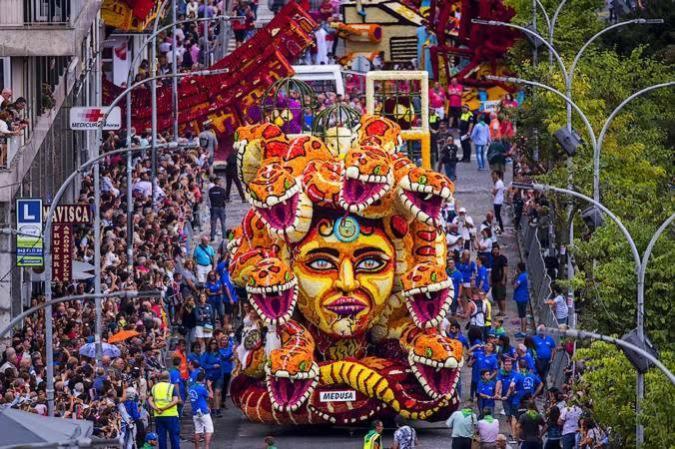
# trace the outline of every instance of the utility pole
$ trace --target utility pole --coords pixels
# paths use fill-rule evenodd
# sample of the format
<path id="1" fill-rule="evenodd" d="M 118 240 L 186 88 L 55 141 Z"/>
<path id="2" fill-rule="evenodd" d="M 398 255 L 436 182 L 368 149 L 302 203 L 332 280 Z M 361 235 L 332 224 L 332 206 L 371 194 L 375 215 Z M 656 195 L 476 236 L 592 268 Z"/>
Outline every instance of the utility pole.
<path id="1" fill-rule="evenodd" d="M 95 346 L 96 364 L 100 366 L 102 355 L 102 322 L 101 289 L 101 228 L 100 217 L 101 213 L 100 209 L 101 203 L 100 180 L 100 164 L 96 163 L 94 167 L 94 258 L 95 275 L 94 277 L 95 299 L 95 312 L 96 316 L 95 327 Z M 98 107 L 102 107 L 102 73 L 101 58 L 102 52 L 100 11 L 96 18 L 95 39 L 97 49 L 95 67 L 95 100 Z M 95 158 L 99 157 L 102 140 L 102 126 L 98 126 L 96 132 L 96 138 L 94 143 L 93 154 Z M 48 320 L 52 317 L 47 317 Z"/>
<path id="2" fill-rule="evenodd" d="M 177 71 L 177 53 L 176 49 L 177 45 L 176 29 L 177 15 L 177 0 L 173 0 L 172 9 L 172 20 L 173 24 L 172 29 L 172 72 L 174 76 L 172 83 L 173 123 L 173 136 L 175 142 L 178 138 L 178 78 L 176 77 Z"/>

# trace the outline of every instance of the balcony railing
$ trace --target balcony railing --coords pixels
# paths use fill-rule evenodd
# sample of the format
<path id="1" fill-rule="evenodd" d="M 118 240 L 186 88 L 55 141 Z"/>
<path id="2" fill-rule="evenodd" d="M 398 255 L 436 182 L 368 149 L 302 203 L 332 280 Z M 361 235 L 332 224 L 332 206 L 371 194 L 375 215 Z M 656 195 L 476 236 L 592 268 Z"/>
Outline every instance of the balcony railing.
<path id="1" fill-rule="evenodd" d="M 71 26 L 75 21 L 79 15 L 86 0 L 2 0 L 3 8 L 2 14 L 0 14 L 0 27 L 7 26 Z"/>

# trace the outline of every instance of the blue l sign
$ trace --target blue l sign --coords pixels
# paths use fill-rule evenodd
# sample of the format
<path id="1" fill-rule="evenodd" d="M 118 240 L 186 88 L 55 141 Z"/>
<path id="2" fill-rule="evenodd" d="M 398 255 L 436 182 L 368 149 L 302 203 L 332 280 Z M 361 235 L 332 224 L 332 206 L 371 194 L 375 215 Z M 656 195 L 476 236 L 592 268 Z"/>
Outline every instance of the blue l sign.
<path id="1" fill-rule="evenodd" d="M 38 199 L 31 199 L 21 200 L 17 200 L 17 221 L 22 224 L 35 223 L 41 223 L 42 219 L 42 201 Z"/>
<path id="2" fill-rule="evenodd" d="M 30 266 L 35 267 L 44 265 L 43 243 L 42 234 L 43 230 L 42 217 L 42 201 L 39 199 L 18 199 L 16 205 L 17 227 L 16 246 L 17 266 Z"/>

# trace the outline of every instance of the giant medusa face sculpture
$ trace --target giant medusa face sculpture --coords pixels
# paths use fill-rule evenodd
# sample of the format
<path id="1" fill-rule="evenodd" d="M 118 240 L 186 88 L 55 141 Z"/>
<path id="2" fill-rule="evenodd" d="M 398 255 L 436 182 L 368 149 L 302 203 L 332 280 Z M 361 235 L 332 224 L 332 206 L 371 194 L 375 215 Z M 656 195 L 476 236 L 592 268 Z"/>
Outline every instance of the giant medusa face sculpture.
<path id="1" fill-rule="evenodd" d="M 297 245 L 294 270 L 299 286 L 299 310 L 308 321 L 327 335 L 338 337 L 350 337 L 364 333 L 374 323 L 374 317 L 379 316 L 393 289 L 395 273 L 395 250 L 391 241 L 376 222 L 351 215 L 339 215 L 330 213 L 317 220 L 303 240 Z"/>
<path id="2" fill-rule="evenodd" d="M 443 202 L 452 201 L 453 184 L 441 174 L 414 166 L 404 155 L 394 152 L 400 139 L 400 128 L 389 120 L 374 116 L 363 116 L 360 129 L 352 129 L 349 149 L 337 149 L 312 136 L 301 136 L 289 141 L 273 124 L 243 127 L 237 131 L 238 169 L 252 207 L 229 246 L 232 253 L 231 269 L 233 280 L 247 289 L 250 302 L 274 338 L 249 346 L 240 357 L 232 387 L 233 400 L 251 420 L 291 424 L 350 424 L 371 419 L 375 414 L 399 413 L 414 419 L 443 420 L 458 404 L 456 388 L 462 363 L 462 346 L 444 336 L 436 329 L 447 313 L 453 296 L 452 284 L 445 273 L 445 237 L 439 225 Z M 347 400 L 333 403 L 321 396 L 336 390 L 352 392 Z"/>

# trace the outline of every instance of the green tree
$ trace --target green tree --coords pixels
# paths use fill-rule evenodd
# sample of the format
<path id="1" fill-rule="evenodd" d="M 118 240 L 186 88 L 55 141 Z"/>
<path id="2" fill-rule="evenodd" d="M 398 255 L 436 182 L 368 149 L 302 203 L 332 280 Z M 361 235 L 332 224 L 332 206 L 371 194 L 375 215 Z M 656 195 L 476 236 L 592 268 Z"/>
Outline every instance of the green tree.
<path id="1" fill-rule="evenodd" d="M 675 200 L 672 193 L 673 164 L 675 153 L 668 131 L 675 128 L 675 89 L 662 89 L 635 100 L 621 111 L 611 127 L 601 152 L 601 199 L 604 205 L 617 214 L 631 233 L 640 251 L 644 251 L 653 233 L 674 210 Z M 636 314 L 636 276 L 629 246 L 617 227 L 608 218 L 606 225 L 589 236 L 577 215 L 575 229 L 580 230 L 572 248 L 579 271 L 576 280 L 578 305 L 582 308 L 581 326 L 609 334 L 622 333 L 634 327 Z M 589 49 L 578 65 L 573 88 L 573 98 L 589 119 L 596 134 L 614 107 L 634 92 L 650 85 L 672 79 L 672 66 L 644 54 L 641 46 L 624 56 L 600 44 Z M 553 132 L 566 123 L 565 103 L 557 96 L 541 89 L 530 89 L 517 118 L 520 132 L 526 139 L 525 152 L 533 156 L 537 145 L 541 164 L 546 170 L 538 179 L 551 185 L 566 186 L 568 175 L 564 154 L 551 136 Z M 671 306 L 675 293 L 672 283 L 675 265 L 666 261 L 675 259 L 675 241 L 672 233 L 666 232 L 656 245 L 646 278 L 646 328 L 651 339 L 659 346 L 669 344 L 675 337 L 675 327 L 670 325 L 675 317 Z M 568 65 L 579 44 L 603 25 L 589 6 L 599 3 L 590 1 L 565 5 L 556 34 L 560 38 L 563 57 Z M 557 66 L 550 66 L 547 59 L 534 68 L 527 59 L 529 43 L 523 42 L 514 48 L 509 59 L 512 68 L 521 78 L 534 79 L 564 91 L 564 81 Z M 583 145 L 573 160 L 574 187 L 587 195 L 592 195 L 593 166 L 591 145 Z M 552 199 L 557 216 L 558 235 L 566 236 L 565 206 L 570 199 L 555 195 Z M 516 20 L 525 21 L 531 14 L 531 1 L 513 0 L 518 12 Z M 573 127 L 589 142 L 589 137 L 580 118 L 573 113 Z M 569 29 L 563 26 L 567 16 L 585 16 L 584 21 L 575 18 L 578 28 Z M 582 28 L 590 16 L 598 24 Z M 574 202 L 576 210 L 584 209 L 588 204 Z"/>
<path id="2" fill-rule="evenodd" d="M 658 227 L 675 209 L 675 199 L 672 188 L 675 152 L 672 135 L 675 128 L 675 89 L 661 89 L 635 100 L 623 109 L 614 121 L 605 140 L 601 154 L 601 202 L 621 219 L 642 253 Z M 574 201 L 576 236 L 571 248 L 578 270 L 573 282 L 580 319 L 579 327 L 610 335 L 621 335 L 636 326 L 636 275 L 630 249 L 618 227 L 607 217 L 605 225 L 591 234 L 579 218 L 578 211 L 589 207 L 586 203 Z M 641 46 L 641 40 L 616 44 L 609 40 L 599 40 L 589 48 L 577 67 L 573 88 L 573 100 L 584 112 L 597 134 L 613 109 L 631 94 L 645 87 L 673 79 L 673 68 L 651 39 L 648 50 Z M 613 427 L 628 448 L 634 443 L 635 372 L 625 359 L 606 345 L 594 345 L 578 354 L 592 367 L 581 379 L 594 402 L 594 413 L 601 424 Z M 521 149 L 532 158 L 538 154 L 540 169 L 536 177 L 539 181 L 558 186 L 567 186 L 568 178 L 565 155 L 551 136 L 566 123 L 565 103 L 559 97 L 542 89 L 527 89 L 525 102 L 517 113 L 518 131 L 524 142 Z M 672 368 L 675 331 L 673 305 L 675 294 L 675 233 L 672 229 L 662 235 L 653 252 L 646 278 L 646 332 Z M 585 0 L 566 3 L 556 30 L 554 43 L 568 67 L 581 44 L 605 25 L 598 13 L 603 1 Z M 644 416 L 648 448 L 669 448 L 668 439 L 673 427 L 673 387 L 663 383 L 664 378 L 652 369 L 647 378 Z M 531 65 L 531 47 L 529 41 L 521 40 L 511 51 L 508 58 L 509 68 L 521 78 L 535 80 L 564 91 L 564 81 L 557 64 L 549 65 L 545 47 L 540 47 L 539 65 Z M 573 126 L 585 141 L 573 159 L 573 185 L 576 190 L 592 197 L 593 173 L 593 154 L 586 128 L 578 115 L 573 113 Z M 551 195 L 559 239 L 564 242 L 568 225 L 565 211 L 570 199 L 560 195 Z M 516 10 L 515 23 L 529 23 L 532 15 L 532 0 L 508 0 Z M 559 0 L 542 1 L 550 14 Z M 626 28 L 608 32 L 622 34 Z M 544 20 L 539 13 L 540 30 Z"/>
<path id="3" fill-rule="evenodd" d="M 636 371 L 620 350 L 614 346 L 603 342 L 596 342 L 587 347 L 576 350 L 575 360 L 584 360 L 584 369 L 575 388 L 576 392 L 582 392 L 576 396 L 591 412 L 593 418 L 605 427 L 611 427 L 616 438 L 616 447 L 627 448 L 635 446 L 635 428 L 636 424 L 635 405 L 635 393 Z M 672 431 L 675 425 L 675 419 L 673 415 L 673 404 L 675 404 L 675 389 L 663 372 L 653 367 L 645 376 L 648 389 L 642 403 L 640 418 L 645 428 L 645 449 L 658 449 L 673 448 L 673 440 Z M 660 354 L 660 359 L 669 370 L 675 370 L 675 352 L 665 351 Z"/>

